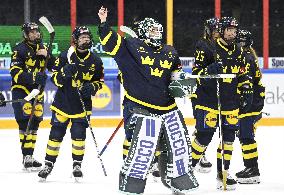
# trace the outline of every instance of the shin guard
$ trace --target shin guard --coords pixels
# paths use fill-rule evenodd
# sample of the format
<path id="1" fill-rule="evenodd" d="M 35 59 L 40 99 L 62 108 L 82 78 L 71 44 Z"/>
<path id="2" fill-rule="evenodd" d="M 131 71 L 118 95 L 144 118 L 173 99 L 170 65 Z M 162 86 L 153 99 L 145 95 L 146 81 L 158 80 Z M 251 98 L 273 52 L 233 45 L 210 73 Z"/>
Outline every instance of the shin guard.
<path id="1" fill-rule="evenodd" d="M 136 127 L 135 127 L 128 154 L 125 160 L 120 174 L 119 185 L 119 190 L 126 193 L 137 194 L 143 194 L 145 187 L 147 174 L 153 160 L 159 136 L 162 123 L 162 119 L 158 117 L 148 116 L 141 114 L 133 114 L 133 117 L 137 117 Z"/>

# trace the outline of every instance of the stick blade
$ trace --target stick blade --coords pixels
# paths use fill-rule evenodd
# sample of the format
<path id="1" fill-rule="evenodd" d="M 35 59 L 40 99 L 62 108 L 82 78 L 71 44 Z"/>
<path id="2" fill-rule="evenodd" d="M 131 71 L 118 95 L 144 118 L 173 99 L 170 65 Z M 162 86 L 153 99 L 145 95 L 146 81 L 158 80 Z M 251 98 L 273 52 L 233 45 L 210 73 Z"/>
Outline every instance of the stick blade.
<path id="1" fill-rule="evenodd" d="M 45 16 L 43 16 L 39 18 L 39 21 L 43 24 L 50 34 L 54 32 L 54 28 L 53 27 L 49 21 Z"/>
<path id="2" fill-rule="evenodd" d="M 37 89 L 33 89 L 30 94 L 27 95 L 24 99 L 24 100 L 29 101 L 39 94 L 41 92 Z"/>
<path id="3" fill-rule="evenodd" d="M 130 28 L 126 26 L 122 26 L 124 25 L 120 26 L 120 31 L 121 31 L 128 34 L 132 37 L 134 38 L 138 38 L 137 34 Z"/>

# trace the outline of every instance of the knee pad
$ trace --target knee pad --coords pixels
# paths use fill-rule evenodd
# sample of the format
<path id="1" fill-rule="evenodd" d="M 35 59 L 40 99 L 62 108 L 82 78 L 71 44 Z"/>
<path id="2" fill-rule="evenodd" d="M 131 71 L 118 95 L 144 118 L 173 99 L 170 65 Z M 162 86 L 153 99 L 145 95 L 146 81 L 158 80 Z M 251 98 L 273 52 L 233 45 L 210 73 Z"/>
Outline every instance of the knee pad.
<path id="1" fill-rule="evenodd" d="M 67 128 L 67 126 L 70 120 L 69 118 L 60 114 L 56 112 L 52 112 L 51 125 L 54 126 L 58 126 L 63 128 Z"/>
<path id="2" fill-rule="evenodd" d="M 61 126 L 52 126 L 51 129 L 49 137 L 49 140 L 53 140 L 55 141 L 62 142 L 64 135 L 65 137 L 67 126 L 65 128 Z"/>
<path id="3" fill-rule="evenodd" d="M 85 123 L 77 122 L 72 122 L 72 125 L 70 130 L 71 132 L 71 138 L 74 140 L 85 140 L 86 138 L 86 125 Z"/>
<path id="4" fill-rule="evenodd" d="M 198 131 L 215 132 L 216 126 L 217 128 L 218 120 L 218 115 L 215 113 L 199 109 L 196 109 L 195 112 L 196 121 L 196 125 L 195 127 Z"/>
<path id="5" fill-rule="evenodd" d="M 214 131 L 206 131 L 208 132 L 201 131 L 197 131 L 195 135 L 196 135 L 196 138 L 200 144 L 204 146 L 208 146 L 211 141 L 214 134 Z"/>
<path id="6" fill-rule="evenodd" d="M 224 126 L 228 129 L 231 129 L 235 130 L 239 128 L 239 123 L 238 114 L 236 113 L 231 113 L 233 114 L 222 115 L 222 126 Z"/>

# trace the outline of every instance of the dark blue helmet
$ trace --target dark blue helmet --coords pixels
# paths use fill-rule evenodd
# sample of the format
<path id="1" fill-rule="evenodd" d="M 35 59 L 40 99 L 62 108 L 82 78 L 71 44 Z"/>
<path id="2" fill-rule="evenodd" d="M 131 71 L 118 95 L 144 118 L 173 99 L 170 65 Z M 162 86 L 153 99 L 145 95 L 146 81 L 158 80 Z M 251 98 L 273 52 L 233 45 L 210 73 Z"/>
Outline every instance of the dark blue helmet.
<path id="1" fill-rule="evenodd" d="M 206 20 L 204 26 L 204 30 L 207 38 L 208 36 L 209 38 L 211 37 L 214 30 L 218 30 L 219 28 L 219 19 L 216 17 L 212 18 Z"/>
<path id="2" fill-rule="evenodd" d="M 42 39 L 42 35 L 39 27 L 38 24 L 37 24 L 33 22 L 26 22 L 28 23 L 24 23 L 21 28 L 23 35 L 24 39 L 26 39 L 26 40 L 35 44 L 41 43 Z M 32 41 L 30 40 L 28 36 L 30 31 L 32 31 L 33 30 L 37 30 L 40 34 L 40 38 L 36 39 Z"/>
<path id="3" fill-rule="evenodd" d="M 238 30 L 237 41 L 238 43 L 243 42 L 245 43 L 244 47 L 248 47 L 252 46 L 253 42 L 253 40 L 251 32 L 250 32 L 247 30 L 240 30 L 242 29 Z"/>
<path id="4" fill-rule="evenodd" d="M 76 46 L 77 47 L 81 49 L 88 49 L 92 47 L 93 43 L 93 37 L 91 32 L 88 27 L 84 26 L 79 26 L 75 28 L 72 34 L 73 42 Z M 81 34 L 82 35 L 85 34 L 89 35 L 90 39 L 90 42 L 82 45 L 80 47 L 78 44 L 78 40 Z"/>
<path id="5" fill-rule="evenodd" d="M 239 25 L 237 20 L 233 17 L 222 17 L 219 21 L 219 32 L 223 38 L 224 34 L 224 32 L 226 28 L 233 27 L 235 27 L 237 30 Z"/>

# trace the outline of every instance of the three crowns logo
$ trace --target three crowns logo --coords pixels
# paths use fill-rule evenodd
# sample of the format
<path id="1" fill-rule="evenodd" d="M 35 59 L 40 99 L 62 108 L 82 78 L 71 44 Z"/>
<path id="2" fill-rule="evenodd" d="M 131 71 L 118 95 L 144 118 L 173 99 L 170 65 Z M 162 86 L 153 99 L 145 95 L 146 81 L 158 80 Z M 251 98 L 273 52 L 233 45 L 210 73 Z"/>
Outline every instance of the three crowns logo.
<path id="1" fill-rule="evenodd" d="M 160 66 L 163 68 L 170 69 L 172 65 L 172 62 L 170 62 L 166 60 L 163 62 L 161 59 L 160 61 Z"/>
<path id="2" fill-rule="evenodd" d="M 151 75 L 159 77 L 163 76 L 162 75 L 164 70 L 160 70 L 157 68 L 154 69 L 150 67 L 151 71 Z"/>
<path id="3" fill-rule="evenodd" d="M 32 60 L 30 57 L 29 59 L 25 61 L 25 64 L 28 66 L 34 66 L 36 62 L 36 60 Z"/>
<path id="4" fill-rule="evenodd" d="M 141 56 L 142 64 L 147 65 L 153 65 L 154 63 L 155 58 L 153 59 L 152 59 L 148 56 L 144 58 L 144 57 Z"/>
<path id="5" fill-rule="evenodd" d="M 93 75 L 92 75 L 88 72 L 89 73 L 84 74 L 86 73 L 82 73 L 83 75 L 83 80 L 87 80 L 90 81 L 92 79 Z"/>

